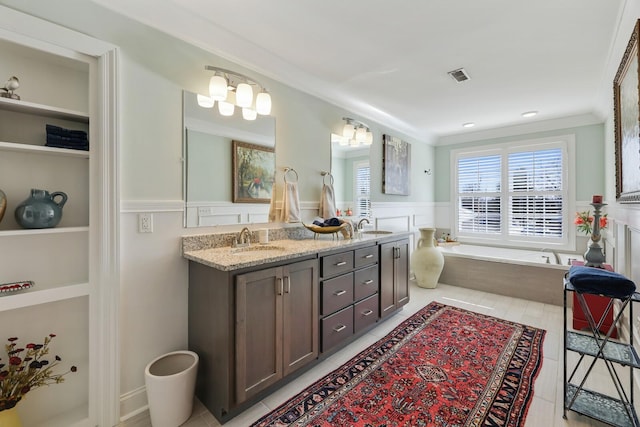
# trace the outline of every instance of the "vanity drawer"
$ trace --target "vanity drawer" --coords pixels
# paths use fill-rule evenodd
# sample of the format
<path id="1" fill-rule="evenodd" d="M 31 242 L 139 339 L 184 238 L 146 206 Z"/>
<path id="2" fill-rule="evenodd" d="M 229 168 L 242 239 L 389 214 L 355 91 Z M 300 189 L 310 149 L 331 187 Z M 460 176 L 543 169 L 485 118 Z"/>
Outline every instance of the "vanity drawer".
<path id="1" fill-rule="evenodd" d="M 322 257 L 321 268 L 322 277 L 332 277 L 352 270 L 354 266 L 354 256 L 353 251 L 347 251 L 339 254 L 329 255 Z"/>
<path id="2" fill-rule="evenodd" d="M 372 246 L 364 248 L 355 250 L 355 263 L 354 261 L 355 268 L 357 268 L 368 265 L 378 263 L 378 246 Z"/>
<path id="3" fill-rule="evenodd" d="M 350 273 L 330 279 L 326 280 L 322 282 L 322 304 L 321 315 L 324 316 L 328 315 L 353 303 L 354 299 L 353 280 L 353 274 L 351 271 Z"/>
<path id="4" fill-rule="evenodd" d="M 378 292 L 378 286 L 379 282 L 378 275 L 378 265 L 376 264 L 354 272 L 354 302 Z"/>
<path id="5" fill-rule="evenodd" d="M 378 294 L 376 294 L 359 302 L 354 305 L 354 331 L 356 333 L 377 321 L 378 317 L 378 300 L 379 302 Z"/>
<path id="6" fill-rule="evenodd" d="M 354 307 L 352 305 L 336 313 L 321 320 L 322 336 L 322 352 L 326 351 L 343 341 L 350 338 L 354 332 Z"/>

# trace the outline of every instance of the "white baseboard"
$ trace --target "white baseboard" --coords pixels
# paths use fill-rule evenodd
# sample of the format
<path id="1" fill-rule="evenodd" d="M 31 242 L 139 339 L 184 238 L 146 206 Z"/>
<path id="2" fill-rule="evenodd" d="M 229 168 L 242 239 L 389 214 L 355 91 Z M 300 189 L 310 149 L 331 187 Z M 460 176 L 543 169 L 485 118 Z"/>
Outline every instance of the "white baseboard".
<path id="1" fill-rule="evenodd" d="M 147 410 L 148 410 L 148 403 L 145 386 L 142 386 L 121 395 L 120 398 L 120 421 L 123 422 Z"/>

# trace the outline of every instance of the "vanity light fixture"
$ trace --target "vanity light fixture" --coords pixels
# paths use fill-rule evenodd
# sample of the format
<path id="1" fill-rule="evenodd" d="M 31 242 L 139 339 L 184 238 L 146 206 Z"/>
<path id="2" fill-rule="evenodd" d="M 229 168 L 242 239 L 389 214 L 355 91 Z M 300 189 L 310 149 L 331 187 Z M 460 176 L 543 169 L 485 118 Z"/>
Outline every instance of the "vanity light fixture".
<path id="1" fill-rule="evenodd" d="M 258 114 L 263 115 L 270 115 L 272 104 L 271 96 L 261 84 L 253 79 L 237 72 L 209 65 L 205 65 L 205 70 L 214 71 L 214 75 L 210 78 L 209 87 L 209 96 L 198 95 L 198 104 L 205 108 L 212 108 L 215 102 L 218 101 L 218 108 L 221 115 L 230 116 L 234 114 L 235 110 L 235 106 L 241 107 L 244 120 L 255 120 Z M 257 92 L 257 94 L 254 101 L 254 93 Z"/>
<path id="2" fill-rule="evenodd" d="M 361 145 L 371 145 L 373 141 L 373 135 L 368 125 L 364 123 L 348 117 L 343 117 L 346 123 L 344 125 L 342 134 L 344 138 L 350 146 L 355 147 Z"/>
<path id="3" fill-rule="evenodd" d="M 526 118 L 531 117 L 532 117 L 538 114 L 538 111 L 526 111 L 528 112 L 523 112 L 521 115 Z"/>

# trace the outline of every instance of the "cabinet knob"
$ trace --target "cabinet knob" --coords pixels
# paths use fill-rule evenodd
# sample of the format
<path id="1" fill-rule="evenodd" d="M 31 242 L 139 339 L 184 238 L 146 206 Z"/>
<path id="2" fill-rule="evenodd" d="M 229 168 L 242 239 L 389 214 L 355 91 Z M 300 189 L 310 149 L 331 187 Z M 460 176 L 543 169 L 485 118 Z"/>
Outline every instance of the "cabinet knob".
<path id="1" fill-rule="evenodd" d="M 277 295 L 282 295 L 283 293 L 283 279 L 280 277 L 278 277 L 276 283 L 276 291 Z"/>
<path id="2" fill-rule="evenodd" d="M 373 311 L 369 309 L 370 310 L 367 310 L 363 312 L 362 313 L 363 316 L 368 316 L 374 313 L 373 312 Z"/>
<path id="3" fill-rule="evenodd" d="M 335 327 L 332 329 L 336 332 L 340 332 L 347 328 L 346 327 L 345 325 L 339 325 Z"/>
<path id="4" fill-rule="evenodd" d="M 291 284 L 291 280 L 289 276 L 285 276 L 284 279 L 284 292 L 286 293 L 290 293 Z"/>
<path id="5" fill-rule="evenodd" d="M 347 262 L 346 261 L 342 261 L 335 264 L 337 266 L 343 266 L 347 264 Z"/>
<path id="6" fill-rule="evenodd" d="M 374 257 L 374 256 L 373 254 L 369 254 L 363 257 L 366 259 L 369 259 Z"/>
<path id="7" fill-rule="evenodd" d="M 373 283 L 373 281 L 374 280 L 370 279 L 363 282 L 364 285 L 368 285 Z"/>
<path id="8" fill-rule="evenodd" d="M 346 292 L 346 290 L 341 290 L 334 292 L 335 297 L 336 296 L 340 296 L 345 294 Z"/>

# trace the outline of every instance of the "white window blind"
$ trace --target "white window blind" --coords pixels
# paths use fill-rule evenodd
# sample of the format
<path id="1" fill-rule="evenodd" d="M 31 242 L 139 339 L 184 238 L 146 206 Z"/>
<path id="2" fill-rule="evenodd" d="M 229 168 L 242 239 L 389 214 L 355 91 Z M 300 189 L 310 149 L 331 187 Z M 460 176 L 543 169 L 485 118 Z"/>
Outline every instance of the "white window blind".
<path id="1" fill-rule="evenodd" d="M 370 190 L 370 167 L 368 162 L 358 162 L 354 164 L 355 170 L 355 190 L 356 210 L 355 214 L 359 217 L 370 217 L 371 213 Z"/>
<path id="2" fill-rule="evenodd" d="M 489 155 L 480 157 L 462 158 L 458 160 L 458 232 L 475 232 L 497 234 L 501 233 L 501 155 Z"/>
<path id="3" fill-rule="evenodd" d="M 456 228 L 458 235 L 494 240 L 500 239 L 503 244 L 523 242 L 566 244 L 568 221 L 566 217 L 568 193 L 566 168 L 568 163 L 567 141 L 560 139 L 552 142 L 494 145 L 485 149 L 475 147 L 469 150 L 455 150 L 453 157 L 455 170 L 453 175 L 454 185 Z"/>
<path id="4" fill-rule="evenodd" d="M 544 150 L 510 153 L 508 158 L 509 166 L 509 234 L 516 235 L 562 237 L 563 233 L 562 215 L 563 211 L 563 197 L 562 150 L 558 148 Z"/>

